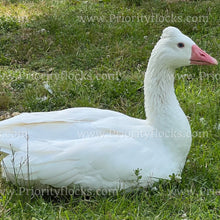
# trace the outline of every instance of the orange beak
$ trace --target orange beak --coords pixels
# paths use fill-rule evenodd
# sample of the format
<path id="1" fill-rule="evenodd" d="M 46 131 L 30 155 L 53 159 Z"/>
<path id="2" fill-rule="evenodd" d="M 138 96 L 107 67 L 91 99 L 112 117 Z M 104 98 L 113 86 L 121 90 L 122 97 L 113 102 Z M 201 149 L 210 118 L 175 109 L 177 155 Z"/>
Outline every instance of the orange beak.
<path id="1" fill-rule="evenodd" d="M 217 65 L 218 63 L 216 59 L 212 57 L 201 49 L 196 45 L 193 45 L 192 47 L 192 51 L 190 61 L 191 61 L 190 64 L 199 65 Z"/>

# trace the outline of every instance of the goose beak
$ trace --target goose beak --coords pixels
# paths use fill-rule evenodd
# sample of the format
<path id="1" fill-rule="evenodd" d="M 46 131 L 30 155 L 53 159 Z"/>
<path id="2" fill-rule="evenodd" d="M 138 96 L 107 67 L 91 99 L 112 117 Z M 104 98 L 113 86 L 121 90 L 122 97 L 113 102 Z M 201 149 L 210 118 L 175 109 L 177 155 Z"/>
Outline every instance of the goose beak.
<path id="1" fill-rule="evenodd" d="M 190 60 L 190 64 L 199 65 L 217 65 L 218 63 L 216 59 L 212 57 L 201 49 L 196 45 L 193 45 L 192 48 L 191 56 Z"/>

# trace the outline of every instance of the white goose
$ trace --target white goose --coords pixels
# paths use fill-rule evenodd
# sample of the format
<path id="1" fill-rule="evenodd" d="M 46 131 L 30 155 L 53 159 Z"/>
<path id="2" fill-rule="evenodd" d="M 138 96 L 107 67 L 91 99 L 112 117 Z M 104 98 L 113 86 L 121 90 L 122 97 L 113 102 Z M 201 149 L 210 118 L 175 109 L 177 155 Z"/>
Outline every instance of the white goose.
<path id="1" fill-rule="evenodd" d="M 191 141 L 191 132 L 189 123 L 177 100 L 174 90 L 174 73 L 176 68 L 193 64 L 206 65 L 217 64 L 216 60 L 203 51 L 188 37 L 183 34 L 175 27 L 167 27 L 152 52 L 148 65 L 144 81 L 145 105 L 147 120 L 136 119 L 114 111 L 89 108 L 72 108 L 60 111 L 32 113 L 24 113 L 10 119 L 0 122 L 0 150 L 8 155 L 2 160 L 3 175 L 10 181 L 22 184 L 27 180 L 31 182 L 49 185 L 55 187 L 73 187 L 77 185 L 91 189 L 124 189 L 136 185 L 137 176 L 134 171 L 139 169 L 141 177 L 139 184 L 144 187 L 161 178 L 167 179 L 173 174 L 180 175 L 184 166 L 187 155 L 190 149 Z"/>

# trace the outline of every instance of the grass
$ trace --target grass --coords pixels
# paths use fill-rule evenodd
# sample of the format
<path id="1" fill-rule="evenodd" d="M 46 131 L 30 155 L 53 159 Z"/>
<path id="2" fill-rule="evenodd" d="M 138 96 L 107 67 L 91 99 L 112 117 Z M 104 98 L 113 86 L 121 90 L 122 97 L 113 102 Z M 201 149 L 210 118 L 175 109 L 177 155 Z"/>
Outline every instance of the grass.
<path id="1" fill-rule="evenodd" d="M 218 0 L 210 1 L 121 1 L 117 0 L 111 1 L 44 0 L 26 1 L 3 0 L 0 4 L 0 104 L 0 112 L 47 111 L 79 106 L 89 106 L 115 110 L 139 118 L 144 118 L 143 78 L 150 52 L 157 41 L 163 28 L 170 25 L 180 28 L 184 33 L 188 35 L 202 48 L 219 60 L 220 31 L 219 24 L 219 15 L 220 5 Z M 219 74 L 220 70 L 219 66 L 207 67 L 192 66 L 177 70 L 175 85 L 177 97 L 184 111 L 189 118 L 194 136 L 192 146 L 182 176 L 181 182 L 174 178 L 170 181 L 161 181 L 152 189 L 142 189 L 127 193 L 122 192 L 112 195 L 85 194 L 58 197 L 54 196 L 34 196 L 23 192 L 17 187 L 1 181 L 0 209 L 1 219 L 220 219 L 220 178 L 219 171 L 220 167 L 219 112 L 220 101 Z M 151 16 L 149 21 L 140 21 L 141 16 Z M 163 22 L 156 20 L 162 16 L 168 18 Z M 47 88 L 46 83 L 50 86 L 52 92 Z"/>

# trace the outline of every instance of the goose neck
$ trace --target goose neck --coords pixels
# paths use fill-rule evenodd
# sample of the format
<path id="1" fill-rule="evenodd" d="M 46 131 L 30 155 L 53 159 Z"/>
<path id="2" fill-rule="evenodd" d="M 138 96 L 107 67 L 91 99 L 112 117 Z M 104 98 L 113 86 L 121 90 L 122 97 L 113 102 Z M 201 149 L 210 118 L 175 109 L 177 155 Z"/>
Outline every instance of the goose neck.
<path id="1" fill-rule="evenodd" d="M 147 120 L 156 126 L 157 124 L 159 128 L 162 128 L 161 123 L 166 123 L 166 121 L 174 117 L 173 113 L 183 113 L 179 105 L 179 103 L 176 97 L 174 89 L 174 75 L 175 69 L 170 68 L 162 65 L 152 65 L 150 61 L 145 76 L 144 86 L 145 98 L 145 109 Z"/>

